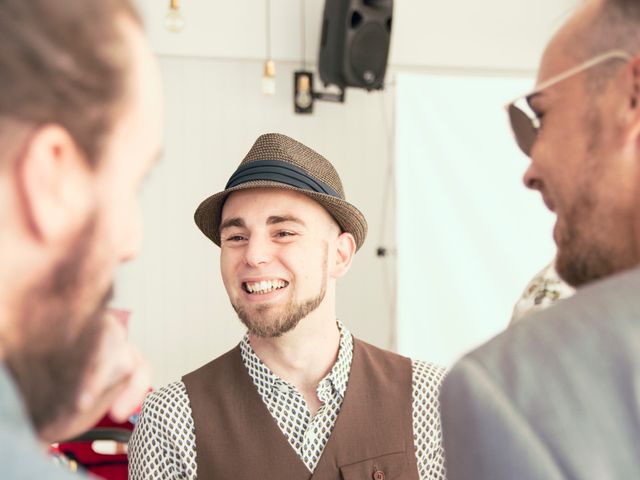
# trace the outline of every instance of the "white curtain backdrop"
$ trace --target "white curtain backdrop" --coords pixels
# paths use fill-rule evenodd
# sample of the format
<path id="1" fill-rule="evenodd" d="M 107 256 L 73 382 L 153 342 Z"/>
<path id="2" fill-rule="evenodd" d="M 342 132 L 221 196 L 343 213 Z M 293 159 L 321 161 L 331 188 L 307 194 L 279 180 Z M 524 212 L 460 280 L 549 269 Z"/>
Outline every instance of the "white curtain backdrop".
<path id="1" fill-rule="evenodd" d="M 485 76 L 457 76 L 402 74 L 398 76 L 396 118 L 397 245 L 398 253 L 398 350 L 402 354 L 439 363 L 448 366 L 463 353 L 488 339 L 506 327 L 514 305 L 529 280 L 553 258 L 555 250 L 551 235 L 554 216 L 546 210 L 537 193 L 525 189 L 521 179 L 529 161 L 517 148 L 509 130 L 504 104 L 533 86 L 532 78 L 496 78 Z"/>

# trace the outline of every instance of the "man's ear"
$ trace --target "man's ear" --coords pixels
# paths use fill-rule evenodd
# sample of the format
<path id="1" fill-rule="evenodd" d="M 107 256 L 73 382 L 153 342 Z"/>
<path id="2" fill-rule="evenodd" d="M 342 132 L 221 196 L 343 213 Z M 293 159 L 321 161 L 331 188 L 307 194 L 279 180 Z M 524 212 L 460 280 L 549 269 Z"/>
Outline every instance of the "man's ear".
<path id="1" fill-rule="evenodd" d="M 16 186 L 27 227 L 39 242 L 54 242 L 74 234 L 85 224 L 94 205 L 93 188 L 94 176 L 84 156 L 67 130 L 57 125 L 50 124 L 40 127 L 31 134 L 16 163 Z"/>
<path id="2" fill-rule="evenodd" d="M 332 269 L 332 278 L 339 278 L 346 274 L 350 267 L 356 250 L 356 245 L 355 240 L 352 234 L 343 231 L 336 239 L 336 252 L 335 263 Z"/>
<path id="3" fill-rule="evenodd" d="M 634 142 L 640 148 L 640 56 L 636 56 L 630 61 L 626 71 L 626 83 L 625 90 L 626 100 L 624 120 L 626 133 L 626 140 Z"/>

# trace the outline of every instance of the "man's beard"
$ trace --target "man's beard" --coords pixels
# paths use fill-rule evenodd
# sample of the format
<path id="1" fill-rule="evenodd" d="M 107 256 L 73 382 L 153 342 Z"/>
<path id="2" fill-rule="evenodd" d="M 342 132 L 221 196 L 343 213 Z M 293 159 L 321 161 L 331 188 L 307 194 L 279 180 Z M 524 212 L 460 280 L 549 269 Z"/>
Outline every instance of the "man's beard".
<path id="1" fill-rule="evenodd" d="M 601 245 L 592 244 L 589 232 L 580 226 L 590 221 L 589 214 L 594 208 L 594 203 L 587 195 L 583 195 L 576 203 L 567 214 L 562 235 L 558 240 L 558 253 L 556 261 L 556 268 L 560 277 L 571 286 L 578 287 L 607 276 L 615 271 L 612 265 L 612 252 L 605 252 Z"/>
<path id="2" fill-rule="evenodd" d="M 112 297 L 112 286 L 104 292 L 92 292 L 90 284 L 93 276 L 87 271 L 94 241 L 95 221 L 87 225 L 70 250 L 68 255 L 61 261 L 47 279 L 34 287 L 26 296 L 19 317 L 21 332 L 21 343 L 8 351 L 6 361 L 21 394 L 35 430 L 39 432 L 63 418 L 74 413 L 81 384 L 91 359 L 98 345 L 102 332 L 102 320 L 106 306 Z M 93 295 L 89 301 L 85 295 Z"/>
<path id="3" fill-rule="evenodd" d="M 558 241 L 558 255 L 556 261 L 556 269 L 561 278 L 570 285 L 577 287 L 604 278 L 631 267 L 637 263 L 632 242 L 633 236 L 631 231 L 633 220 L 625 217 L 625 213 L 614 209 L 606 210 L 607 203 L 595 198 L 597 183 L 605 166 L 602 152 L 597 152 L 600 145 L 601 115 L 594 106 L 586 115 L 585 130 L 590 139 L 584 164 L 585 171 L 589 176 L 587 181 L 582 182 L 570 208 L 565 215 L 563 224 L 564 228 Z"/>
<path id="4" fill-rule="evenodd" d="M 556 260 L 556 268 L 561 278 L 573 287 L 579 287 L 607 277 L 637 265 L 637 257 L 629 240 L 633 238 L 630 232 L 620 230 L 620 226 L 624 227 L 625 219 L 613 212 L 596 212 L 597 207 L 592 199 L 587 199 L 586 195 L 578 201 L 579 207 L 573 207 L 566 215 L 565 227 L 561 237 L 558 241 L 558 254 Z"/>
<path id="5" fill-rule="evenodd" d="M 292 297 L 284 308 L 284 311 L 276 317 L 270 311 L 273 307 L 269 305 L 260 305 L 254 308 L 252 312 L 238 305 L 231 303 L 241 321 L 247 327 L 249 334 L 263 338 L 277 338 L 294 329 L 302 319 L 318 308 L 324 299 L 326 292 L 328 246 L 325 245 L 324 259 L 322 267 L 322 276 L 320 290 L 317 295 L 303 302 L 296 303 Z"/>

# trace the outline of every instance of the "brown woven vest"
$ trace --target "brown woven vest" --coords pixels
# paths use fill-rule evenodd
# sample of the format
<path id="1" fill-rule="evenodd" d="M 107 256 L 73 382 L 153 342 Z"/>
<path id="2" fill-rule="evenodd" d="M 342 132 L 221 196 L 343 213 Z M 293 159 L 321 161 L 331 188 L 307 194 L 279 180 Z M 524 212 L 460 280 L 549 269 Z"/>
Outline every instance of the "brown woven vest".
<path id="1" fill-rule="evenodd" d="M 183 378 L 190 401 L 195 426 L 197 474 L 200 480 L 220 479 L 227 480 L 281 479 L 292 480 L 313 479 L 326 480 L 335 479 L 418 480 L 418 476 L 413 439 L 412 416 L 412 371 L 410 359 L 388 352 L 354 339 L 353 359 L 345 397 L 332 433 L 314 473 L 310 473 L 291 446 L 265 406 L 243 364 L 239 346 Z"/>

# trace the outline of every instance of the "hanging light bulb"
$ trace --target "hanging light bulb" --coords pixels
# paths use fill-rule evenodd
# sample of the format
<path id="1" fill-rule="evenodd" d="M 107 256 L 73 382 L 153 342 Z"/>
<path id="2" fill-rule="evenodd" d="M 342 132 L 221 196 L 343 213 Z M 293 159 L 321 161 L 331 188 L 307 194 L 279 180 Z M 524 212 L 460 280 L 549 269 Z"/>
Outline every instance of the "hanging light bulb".
<path id="1" fill-rule="evenodd" d="M 306 22 L 305 18 L 306 14 L 305 4 L 305 0 L 302 0 L 301 11 L 301 46 L 302 70 L 294 71 L 294 112 L 298 114 L 311 114 L 313 111 L 313 104 L 314 100 L 313 91 L 313 76 L 312 72 L 306 70 Z"/>
<path id="2" fill-rule="evenodd" d="M 298 92 L 296 98 L 296 102 L 302 109 L 306 109 L 311 105 L 313 100 L 312 97 L 310 83 L 310 77 L 305 75 L 298 76 Z"/>
<path id="3" fill-rule="evenodd" d="M 264 95 L 268 95 L 272 96 L 275 95 L 275 79 L 276 69 L 274 61 L 270 59 L 265 61 L 264 66 L 262 81 L 262 92 Z"/>
<path id="4" fill-rule="evenodd" d="M 180 9 L 180 0 L 170 0 L 169 8 L 165 16 L 165 27 L 169 32 L 177 33 L 183 30 L 185 23 L 185 21 Z"/>
<path id="5" fill-rule="evenodd" d="M 313 113 L 313 100 L 312 81 L 313 75 L 310 71 L 294 71 L 294 111 L 297 113 Z"/>
<path id="6" fill-rule="evenodd" d="M 272 59 L 271 54 L 271 0 L 266 0 L 265 5 L 265 34 L 266 58 L 263 69 L 262 84 L 262 94 L 271 96 L 275 95 L 275 80 L 276 70 L 275 63 Z"/>

